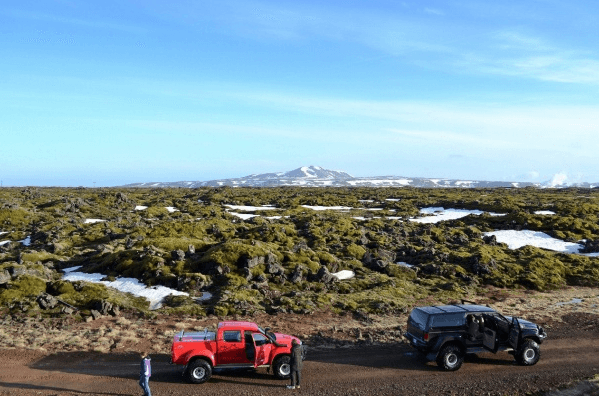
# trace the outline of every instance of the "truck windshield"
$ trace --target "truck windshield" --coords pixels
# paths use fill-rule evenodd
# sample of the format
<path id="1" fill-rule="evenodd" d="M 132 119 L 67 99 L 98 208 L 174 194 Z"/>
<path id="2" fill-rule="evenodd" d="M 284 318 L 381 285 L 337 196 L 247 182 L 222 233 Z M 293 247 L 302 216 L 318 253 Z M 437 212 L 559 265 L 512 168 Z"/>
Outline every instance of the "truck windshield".
<path id="1" fill-rule="evenodd" d="M 421 329 L 425 329 L 426 325 L 427 324 L 429 315 L 427 313 L 416 308 L 417 309 L 413 309 L 412 313 L 410 315 L 410 320 Z"/>

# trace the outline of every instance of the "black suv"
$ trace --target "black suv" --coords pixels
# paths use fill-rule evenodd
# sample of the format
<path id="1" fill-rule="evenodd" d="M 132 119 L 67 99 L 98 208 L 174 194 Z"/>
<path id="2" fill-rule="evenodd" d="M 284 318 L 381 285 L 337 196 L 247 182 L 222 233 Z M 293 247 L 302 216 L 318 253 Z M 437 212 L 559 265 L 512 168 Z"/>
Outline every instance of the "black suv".
<path id="1" fill-rule="evenodd" d="M 489 351 L 495 353 L 499 351 L 507 351 L 513 354 L 518 363 L 524 365 L 533 365 L 537 363 L 540 357 L 540 345 L 547 336 L 543 328 L 531 322 L 513 317 L 505 317 L 488 306 L 457 304 L 455 305 L 418 307 L 413 309 L 408 320 L 407 331 L 405 336 L 413 347 L 425 354 L 429 361 L 436 360 L 438 366 L 447 371 L 455 371 L 461 367 L 465 355 Z"/>

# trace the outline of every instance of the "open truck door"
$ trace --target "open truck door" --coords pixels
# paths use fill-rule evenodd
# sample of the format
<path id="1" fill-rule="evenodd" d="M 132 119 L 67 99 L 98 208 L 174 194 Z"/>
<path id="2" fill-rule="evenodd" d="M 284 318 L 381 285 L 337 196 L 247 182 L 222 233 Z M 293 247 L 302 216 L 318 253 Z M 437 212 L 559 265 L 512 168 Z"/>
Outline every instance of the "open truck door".
<path id="1" fill-rule="evenodd" d="M 493 353 L 497 352 L 499 345 L 496 328 L 497 330 L 496 318 L 491 315 L 483 315 L 484 324 L 483 327 L 483 348 Z"/>
<path id="2" fill-rule="evenodd" d="M 255 352 L 254 366 L 255 368 L 262 365 L 267 364 L 272 346 L 269 339 L 260 333 L 253 333 L 252 336 Z"/>

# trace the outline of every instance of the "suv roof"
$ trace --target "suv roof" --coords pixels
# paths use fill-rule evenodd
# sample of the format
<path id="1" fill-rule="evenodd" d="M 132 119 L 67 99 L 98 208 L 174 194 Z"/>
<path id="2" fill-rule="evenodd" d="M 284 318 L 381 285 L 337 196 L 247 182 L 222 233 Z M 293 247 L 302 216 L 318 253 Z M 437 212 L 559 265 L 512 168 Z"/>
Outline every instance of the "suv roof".
<path id="1" fill-rule="evenodd" d="M 455 305 L 436 306 L 432 306 L 418 307 L 418 309 L 427 313 L 428 314 L 457 313 L 464 312 L 495 312 L 492 308 L 485 306 L 479 305 L 453 304 Z"/>

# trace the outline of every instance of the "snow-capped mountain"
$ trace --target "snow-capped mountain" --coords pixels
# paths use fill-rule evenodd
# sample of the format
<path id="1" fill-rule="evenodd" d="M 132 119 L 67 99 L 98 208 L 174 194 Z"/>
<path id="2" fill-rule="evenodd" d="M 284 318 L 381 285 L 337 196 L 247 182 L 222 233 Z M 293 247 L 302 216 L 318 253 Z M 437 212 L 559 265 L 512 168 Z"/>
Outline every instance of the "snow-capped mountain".
<path id="1" fill-rule="evenodd" d="M 343 171 L 328 170 L 318 166 L 309 166 L 299 168 L 286 172 L 255 174 L 239 178 L 224 179 L 205 181 L 188 181 L 172 182 L 138 183 L 129 184 L 122 187 L 184 187 L 191 188 L 208 186 L 215 187 L 226 186 L 271 187 L 275 186 L 334 187 L 404 187 L 408 186 L 415 187 L 438 188 L 483 188 L 506 187 L 552 187 L 543 184 L 524 182 L 480 181 L 451 179 L 407 177 L 395 176 L 365 177 L 354 177 Z M 589 188 L 594 186 L 587 183 L 580 183 L 577 187 Z"/>

